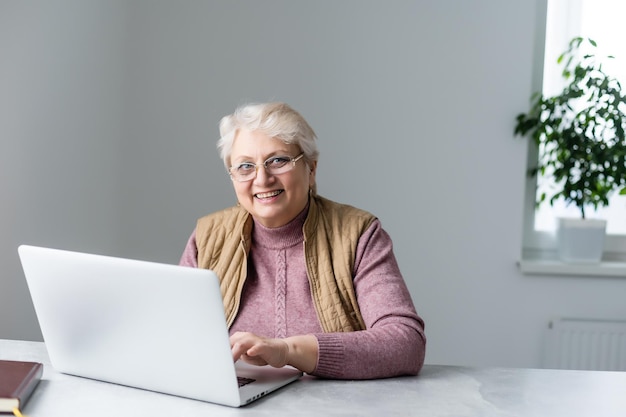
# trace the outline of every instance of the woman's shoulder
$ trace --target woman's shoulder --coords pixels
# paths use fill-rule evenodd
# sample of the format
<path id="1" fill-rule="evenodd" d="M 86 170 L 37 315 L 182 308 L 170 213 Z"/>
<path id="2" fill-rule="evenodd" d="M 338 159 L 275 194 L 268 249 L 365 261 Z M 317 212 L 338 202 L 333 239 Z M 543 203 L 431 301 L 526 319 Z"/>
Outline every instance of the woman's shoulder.
<path id="1" fill-rule="evenodd" d="M 324 230 L 340 230 L 347 235 L 353 232 L 360 236 L 367 230 L 371 228 L 378 220 L 376 216 L 367 211 L 348 204 L 340 203 L 319 196 L 315 196 L 315 201 L 317 208 L 312 210 L 314 214 L 308 223 L 311 227 L 304 232 L 307 234 L 313 233 L 310 229 L 317 230 L 319 226 Z"/>
<path id="2" fill-rule="evenodd" d="M 196 226 L 196 232 L 198 239 L 205 237 L 210 234 L 230 234 L 234 230 L 243 229 L 247 224 L 250 228 L 249 214 L 246 210 L 239 206 L 235 206 L 217 211 L 204 216 L 198 219 Z"/>

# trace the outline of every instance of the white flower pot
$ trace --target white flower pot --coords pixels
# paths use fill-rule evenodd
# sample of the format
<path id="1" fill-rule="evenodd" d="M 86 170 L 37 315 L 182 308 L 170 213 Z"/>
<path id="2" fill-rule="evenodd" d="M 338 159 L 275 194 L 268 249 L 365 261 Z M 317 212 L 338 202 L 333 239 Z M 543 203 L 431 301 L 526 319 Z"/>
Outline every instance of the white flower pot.
<path id="1" fill-rule="evenodd" d="M 606 231 L 606 220 L 594 219 L 568 218 L 559 218 L 557 238 L 559 259 L 564 262 L 573 263 L 596 263 L 600 262 L 603 254 Z"/>

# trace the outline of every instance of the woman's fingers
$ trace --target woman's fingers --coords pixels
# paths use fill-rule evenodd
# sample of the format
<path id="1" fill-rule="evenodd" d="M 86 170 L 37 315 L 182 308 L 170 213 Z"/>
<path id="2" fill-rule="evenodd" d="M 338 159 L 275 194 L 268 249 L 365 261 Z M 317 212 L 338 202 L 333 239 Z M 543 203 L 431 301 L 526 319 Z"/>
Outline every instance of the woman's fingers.
<path id="1" fill-rule="evenodd" d="M 232 354 L 235 361 L 240 359 L 248 363 L 256 365 L 264 365 L 268 364 L 275 367 L 281 367 L 287 364 L 288 348 L 287 343 L 280 339 L 271 339 L 258 336 L 248 332 L 236 332 L 230 338 Z"/>

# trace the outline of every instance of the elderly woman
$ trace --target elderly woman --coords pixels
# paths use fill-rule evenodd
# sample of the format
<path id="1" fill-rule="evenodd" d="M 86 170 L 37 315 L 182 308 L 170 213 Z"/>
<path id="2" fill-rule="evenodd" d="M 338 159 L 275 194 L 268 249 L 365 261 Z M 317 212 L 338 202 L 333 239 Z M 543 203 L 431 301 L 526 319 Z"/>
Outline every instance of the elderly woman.
<path id="1" fill-rule="evenodd" d="M 367 379 L 417 374 L 423 365 L 425 350 L 424 322 L 417 314 L 393 253 L 391 240 L 378 219 L 365 211 L 320 197 L 316 192 L 316 172 L 318 156 L 315 133 L 301 115 L 284 103 L 247 104 L 221 120 L 218 147 L 233 184 L 238 201 L 237 205 L 199 219 L 181 258 L 180 265 L 211 269 L 219 275 L 234 359 L 258 365 L 291 366 L 318 377 L 349 379 Z"/>

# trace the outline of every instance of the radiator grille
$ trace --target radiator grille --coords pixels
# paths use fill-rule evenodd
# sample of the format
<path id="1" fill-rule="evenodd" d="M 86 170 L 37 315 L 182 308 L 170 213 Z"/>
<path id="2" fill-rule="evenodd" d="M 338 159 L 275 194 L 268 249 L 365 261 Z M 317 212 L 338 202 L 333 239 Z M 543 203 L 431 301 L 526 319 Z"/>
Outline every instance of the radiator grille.
<path id="1" fill-rule="evenodd" d="M 626 320 L 603 320 L 561 318 L 550 322 L 547 335 L 546 353 L 543 367 L 557 369 L 598 370 L 611 371 L 626 371 Z"/>

